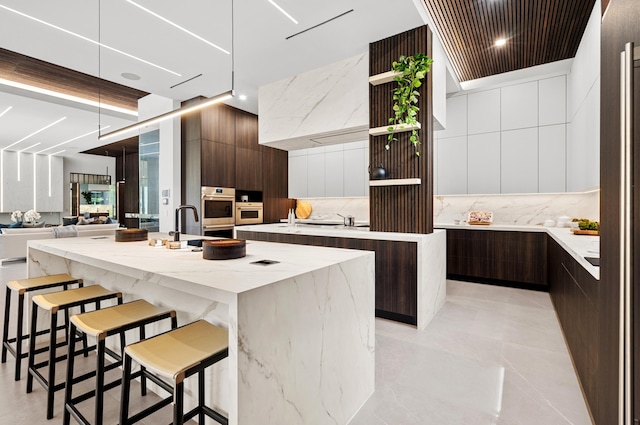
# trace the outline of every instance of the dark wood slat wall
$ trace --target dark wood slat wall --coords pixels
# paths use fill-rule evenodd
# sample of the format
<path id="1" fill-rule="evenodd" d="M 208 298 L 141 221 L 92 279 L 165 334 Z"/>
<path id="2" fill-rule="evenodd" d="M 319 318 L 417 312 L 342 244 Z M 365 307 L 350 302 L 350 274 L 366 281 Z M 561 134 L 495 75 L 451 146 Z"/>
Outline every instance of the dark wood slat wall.
<path id="1" fill-rule="evenodd" d="M 116 157 L 116 181 L 121 180 L 124 175 L 125 184 L 120 186 L 121 195 L 120 196 L 120 204 L 118 207 L 120 219 L 124 226 L 130 228 L 134 228 L 139 227 L 139 223 L 138 219 L 125 219 L 125 213 L 129 212 L 138 213 L 140 209 L 139 204 L 139 156 L 137 151 L 132 153 L 127 153 L 124 163 L 124 174 L 123 173 L 123 156 Z"/>
<path id="2" fill-rule="evenodd" d="M 0 48 L 0 78 L 35 86 L 59 92 L 130 109 L 137 110 L 138 106 L 138 99 L 147 95 L 148 93 L 102 79 L 7 50 Z"/>
<path id="3" fill-rule="evenodd" d="M 397 179 L 408 178 L 421 178 L 422 185 L 370 187 L 370 222 L 372 231 L 379 231 L 413 233 L 433 233 L 433 137 L 432 114 L 432 74 L 428 73 L 420 89 L 418 120 L 423 127 L 419 132 L 421 141 L 419 157 L 415 155 L 415 149 L 409 140 L 410 132 L 397 133 L 398 141 L 391 144 L 390 151 L 385 149 L 387 135 L 370 136 L 370 164 L 375 165 L 382 164 L 387 170 L 389 178 Z M 369 71 L 371 76 L 391 70 L 391 64 L 401 56 L 423 53 L 432 58 L 432 34 L 426 25 L 370 44 Z M 392 93 L 394 82 L 376 86 L 370 85 L 369 99 L 370 111 L 370 128 L 387 125 L 392 113 L 393 100 Z"/>
<path id="4" fill-rule="evenodd" d="M 433 18 L 444 47 L 458 77 L 462 81 L 470 80 L 574 57 L 596 0 L 517 0 L 509 1 L 423 0 L 426 9 Z M 509 40 L 507 46 L 500 48 L 493 48 L 495 40 L 503 37 Z M 607 0 L 602 3 L 604 12 Z"/>

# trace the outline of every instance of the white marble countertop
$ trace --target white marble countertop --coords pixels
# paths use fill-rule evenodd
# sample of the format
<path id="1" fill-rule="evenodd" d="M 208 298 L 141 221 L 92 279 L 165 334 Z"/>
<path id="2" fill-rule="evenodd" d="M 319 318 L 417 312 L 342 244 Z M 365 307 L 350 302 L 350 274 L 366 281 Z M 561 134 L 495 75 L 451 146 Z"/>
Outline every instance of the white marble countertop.
<path id="1" fill-rule="evenodd" d="M 434 227 L 445 229 L 474 230 L 510 231 L 533 232 L 546 232 L 568 252 L 580 264 L 595 278 L 599 280 L 599 268 L 590 264 L 584 257 L 599 257 L 599 236 L 581 235 L 574 235 L 569 228 L 547 227 L 536 225 L 512 225 L 504 224 L 476 225 L 445 223 L 435 223 Z"/>
<path id="2" fill-rule="evenodd" d="M 315 236 L 335 237 L 361 239 L 419 242 L 430 236 L 427 234 L 403 233 L 389 232 L 378 232 L 370 231 L 368 227 L 349 227 L 342 225 L 319 225 L 307 224 L 302 222 L 292 226 L 283 223 L 241 226 L 236 227 L 236 231 L 249 231 L 270 233 L 293 234 Z M 437 230 L 434 232 L 439 232 L 442 230 Z"/>
<path id="3" fill-rule="evenodd" d="M 134 277 L 139 277 L 141 273 L 151 274 L 201 285 L 232 294 L 238 294 L 303 274 L 356 258 L 373 254 L 372 252 L 334 248 L 292 245 L 253 241 L 247 241 L 246 249 L 247 257 L 231 260 L 204 260 L 201 252 L 193 252 L 191 246 L 183 249 L 171 250 L 164 247 L 150 247 L 147 240 L 136 242 L 115 242 L 114 236 L 29 240 L 28 247 Z M 265 266 L 250 263 L 265 259 L 274 260 L 280 263 Z M 150 233 L 149 238 L 168 238 L 167 234 L 159 233 Z M 201 238 L 184 234 L 184 239 Z"/>

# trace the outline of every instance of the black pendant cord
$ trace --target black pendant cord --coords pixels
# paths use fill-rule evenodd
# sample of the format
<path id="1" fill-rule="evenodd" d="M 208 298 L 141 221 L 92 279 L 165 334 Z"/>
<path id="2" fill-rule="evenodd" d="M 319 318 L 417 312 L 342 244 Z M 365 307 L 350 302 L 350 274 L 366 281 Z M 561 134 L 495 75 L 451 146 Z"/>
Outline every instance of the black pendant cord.
<path id="1" fill-rule="evenodd" d="M 235 47 L 234 43 L 235 37 L 235 30 L 234 7 L 234 0 L 231 0 L 231 33 L 232 37 L 231 44 L 231 87 L 232 95 L 234 94 L 235 82 Z"/>
<path id="2" fill-rule="evenodd" d="M 101 80 L 101 34 L 101 0 L 98 0 L 98 140 L 101 135 L 101 85 L 102 87 Z"/>

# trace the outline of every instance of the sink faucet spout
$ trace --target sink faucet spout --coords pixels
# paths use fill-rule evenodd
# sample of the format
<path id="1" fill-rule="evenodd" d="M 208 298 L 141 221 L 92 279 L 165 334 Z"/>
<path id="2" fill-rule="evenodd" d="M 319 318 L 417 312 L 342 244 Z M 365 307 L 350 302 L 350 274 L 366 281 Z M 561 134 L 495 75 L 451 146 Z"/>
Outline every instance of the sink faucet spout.
<path id="1" fill-rule="evenodd" d="M 173 236 L 175 241 L 180 241 L 180 233 L 179 229 L 180 221 L 180 212 L 185 209 L 190 209 L 193 211 L 195 223 L 199 221 L 198 214 L 196 207 L 192 205 L 181 205 L 176 208 L 175 215 L 175 229 L 173 232 L 169 232 L 169 235 Z"/>

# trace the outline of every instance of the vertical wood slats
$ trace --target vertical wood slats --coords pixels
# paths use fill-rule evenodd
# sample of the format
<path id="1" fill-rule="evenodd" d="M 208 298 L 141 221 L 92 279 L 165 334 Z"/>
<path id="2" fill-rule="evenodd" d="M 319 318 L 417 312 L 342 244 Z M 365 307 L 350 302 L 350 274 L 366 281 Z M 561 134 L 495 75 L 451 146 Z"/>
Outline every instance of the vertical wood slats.
<path id="1" fill-rule="evenodd" d="M 434 21 L 448 56 L 460 81 L 466 81 L 510 71 L 574 57 L 596 0 L 510 0 L 498 1 L 476 0 L 423 0 L 424 5 Z M 495 40 L 502 37 L 508 38 L 508 44 L 501 48 L 492 47 Z"/>
<path id="2" fill-rule="evenodd" d="M 389 152 L 385 148 L 387 136 L 370 136 L 370 163 L 373 167 L 381 164 L 386 168 L 389 178 L 397 179 L 408 178 L 422 178 L 422 184 L 410 186 L 383 186 L 370 188 L 370 220 L 371 230 L 378 231 L 413 233 L 433 233 L 433 157 L 432 96 L 432 74 L 428 73 L 420 89 L 418 120 L 422 126 L 419 135 L 421 141 L 419 157 L 415 155 L 415 150 L 409 139 L 411 133 L 396 133 L 398 141 L 392 143 Z M 391 70 L 392 62 L 400 57 L 420 53 L 432 57 L 432 34 L 428 26 L 423 26 L 370 44 L 370 76 Z M 376 86 L 370 85 L 370 127 L 386 126 L 392 114 L 393 99 L 392 92 L 396 82 Z"/>

